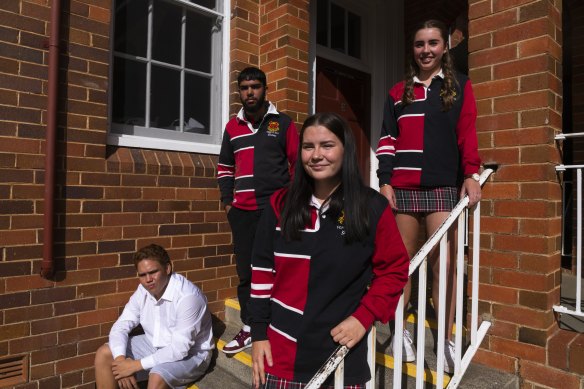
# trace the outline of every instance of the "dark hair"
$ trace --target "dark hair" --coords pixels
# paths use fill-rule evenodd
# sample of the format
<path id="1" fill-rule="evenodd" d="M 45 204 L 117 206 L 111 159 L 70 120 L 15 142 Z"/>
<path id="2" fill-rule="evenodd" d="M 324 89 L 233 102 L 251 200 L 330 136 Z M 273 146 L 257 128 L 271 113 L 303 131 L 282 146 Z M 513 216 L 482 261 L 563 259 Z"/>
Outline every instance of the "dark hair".
<path id="1" fill-rule="evenodd" d="M 304 169 L 301 158 L 303 136 L 306 129 L 312 126 L 323 126 L 337 136 L 344 146 L 341 171 L 341 184 L 329 198 L 329 211 L 332 217 L 339 218 L 344 211 L 345 238 L 348 243 L 363 239 L 369 233 L 369 221 L 367 207 L 367 189 L 364 185 L 358 168 L 355 141 L 351 128 L 344 118 L 335 113 L 315 113 L 306 119 L 300 132 L 300 145 L 296 162 L 294 178 L 285 197 L 278 204 L 281 210 L 281 227 L 284 237 L 288 240 L 299 240 L 301 236 L 300 231 L 310 224 L 310 200 L 314 190 L 314 182 Z"/>
<path id="2" fill-rule="evenodd" d="M 153 260 L 157 262 L 164 267 L 171 264 L 170 258 L 166 250 L 162 247 L 156 244 L 151 244 L 142 248 L 135 253 L 133 259 L 135 267 L 137 268 L 139 262 L 145 259 Z"/>
<path id="3" fill-rule="evenodd" d="M 264 72 L 258 68 L 254 67 L 247 67 L 240 72 L 237 79 L 238 87 L 242 81 L 259 80 L 265 88 L 267 84 L 266 77 Z"/>
<path id="4" fill-rule="evenodd" d="M 446 50 L 442 57 L 441 65 L 444 76 L 444 81 L 440 93 L 443 103 L 443 110 L 447 111 L 451 109 L 455 99 L 458 83 L 455 76 L 455 68 L 453 60 L 449 50 Z M 405 86 L 402 98 L 402 104 L 407 105 L 411 104 L 414 100 L 414 84 L 413 77 L 419 74 L 419 68 L 412 53 L 410 53 L 405 79 Z M 410 39 L 410 48 L 413 46 L 416 34 L 419 30 L 433 28 L 438 29 L 445 45 L 448 46 L 448 33 L 446 25 L 442 21 L 430 19 L 420 24 L 414 29 Z"/>

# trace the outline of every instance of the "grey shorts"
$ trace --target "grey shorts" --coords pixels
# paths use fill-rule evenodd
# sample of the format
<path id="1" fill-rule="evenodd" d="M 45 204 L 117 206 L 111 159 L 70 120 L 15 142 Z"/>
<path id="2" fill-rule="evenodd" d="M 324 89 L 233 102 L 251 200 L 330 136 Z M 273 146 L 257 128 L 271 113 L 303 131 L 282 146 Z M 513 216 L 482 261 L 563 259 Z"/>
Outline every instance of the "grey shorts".
<path id="1" fill-rule="evenodd" d="M 201 351 L 196 354 L 179 361 L 160 364 L 147 371 L 141 371 L 136 375 L 137 381 L 143 381 L 147 380 L 149 374 L 155 373 L 162 377 L 167 384 L 173 388 L 178 389 L 183 389 L 204 374 L 209 366 L 212 355 L 212 351 Z M 127 356 L 137 360 L 153 354 L 157 350 L 149 341 L 145 335 L 130 336 L 127 352 Z"/>

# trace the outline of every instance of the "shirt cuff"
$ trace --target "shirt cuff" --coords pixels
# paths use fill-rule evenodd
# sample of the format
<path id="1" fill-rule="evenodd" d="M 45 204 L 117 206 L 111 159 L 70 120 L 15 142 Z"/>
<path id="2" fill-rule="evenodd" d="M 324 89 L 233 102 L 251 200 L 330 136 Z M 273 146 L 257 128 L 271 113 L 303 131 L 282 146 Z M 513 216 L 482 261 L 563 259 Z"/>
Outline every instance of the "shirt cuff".
<path id="1" fill-rule="evenodd" d="M 373 324 L 375 320 L 375 319 L 374 315 L 365 307 L 366 306 L 360 305 L 357 309 L 352 315 L 354 317 L 361 323 L 366 330 L 368 330 Z"/>
<path id="2" fill-rule="evenodd" d="M 154 367 L 155 365 L 154 357 L 151 355 L 141 359 L 140 362 L 144 370 L 148 370 Z"/>
<path id="3" fill-rule="evenodd" d="M 252 341 L 257 341 L 268 340 L 267 334 L 267 330 L 268 324 L 266 323 L 253 323 L 255 324 L 251 324 L 251 333 Z"/>

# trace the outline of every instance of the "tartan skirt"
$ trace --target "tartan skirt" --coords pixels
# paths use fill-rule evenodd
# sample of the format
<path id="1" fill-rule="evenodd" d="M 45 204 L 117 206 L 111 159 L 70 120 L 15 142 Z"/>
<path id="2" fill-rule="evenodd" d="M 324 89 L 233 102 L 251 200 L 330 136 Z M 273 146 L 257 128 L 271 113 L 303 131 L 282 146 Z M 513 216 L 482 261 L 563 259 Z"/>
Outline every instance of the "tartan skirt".
<path id="1" fill-rule="evenodd" d="M 459 189 L 455 187 L 434 187 L 436 188 L 410 189 L 404 189 L 394 188 L 398 213 L 404 213 L 408 212 L 419 213 L 446 212 L 450 212 L 455 207 L 459 200 Z"/>
<path id="2" fill-rule="evenodd" d="M 306 387 L 307 383 L 296 382 L 287 380 L 268 373 L 266 375 L 266 384 L 259 387 L 262 389 L 302 389 Z M 365 389 L 365 384 L 354 385 L 344 386 L 344 389 Z M 325 389 L 334 389 L 334 386 L 329 386 Z"/>

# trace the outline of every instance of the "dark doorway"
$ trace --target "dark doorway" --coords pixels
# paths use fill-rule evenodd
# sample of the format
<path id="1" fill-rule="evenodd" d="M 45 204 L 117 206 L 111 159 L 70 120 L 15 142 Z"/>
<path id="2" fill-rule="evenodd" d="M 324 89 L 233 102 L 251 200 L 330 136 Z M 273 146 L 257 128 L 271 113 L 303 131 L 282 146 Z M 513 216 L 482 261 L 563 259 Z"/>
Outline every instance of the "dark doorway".
<path id="1" fill-rule="evenodd" d="M 345 118 L 349 123 L 353 131 L 356 141 L 358 162 L 365 185 L 369 185 L 370 167 L 370 119 L 371 79 L 370 75 L 325 59 L 318 57 L 316 61 L 316 112 L 335 112 Z"/>

